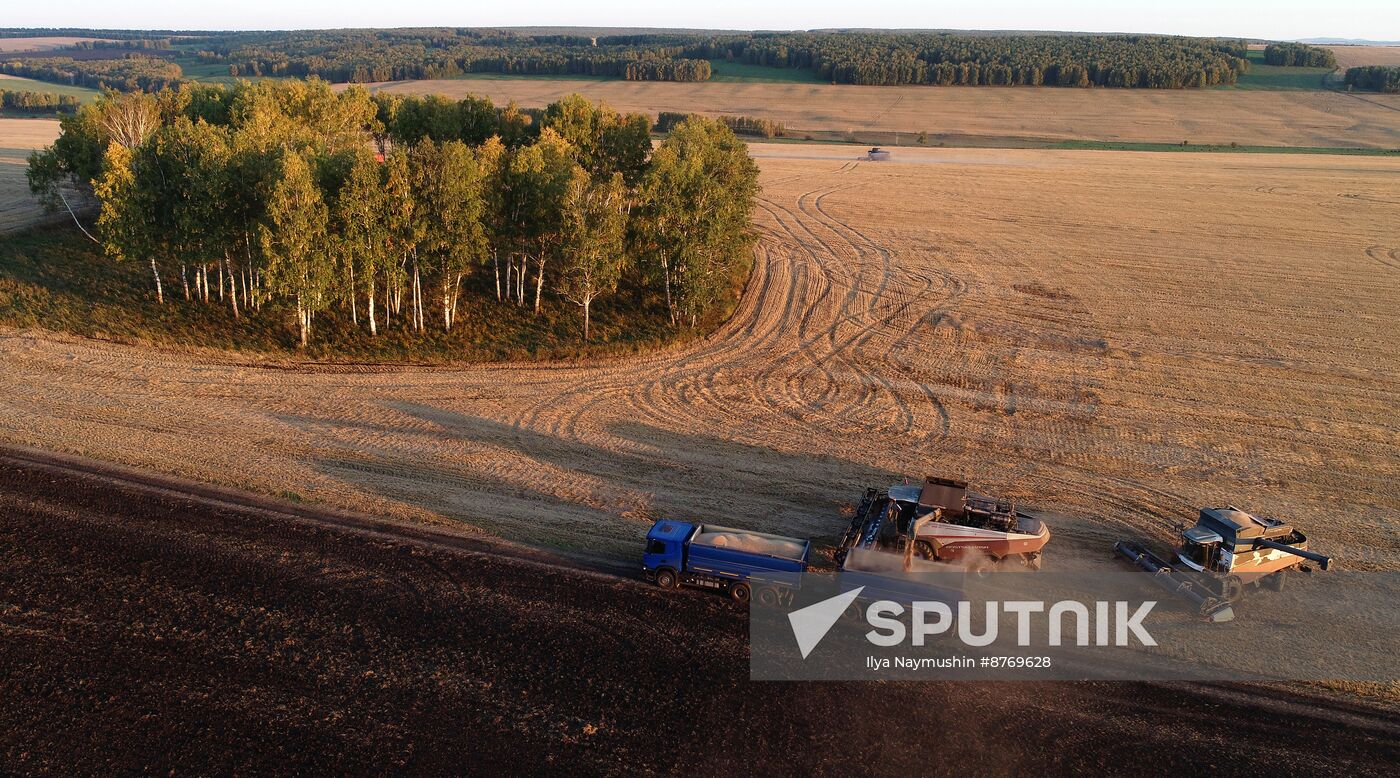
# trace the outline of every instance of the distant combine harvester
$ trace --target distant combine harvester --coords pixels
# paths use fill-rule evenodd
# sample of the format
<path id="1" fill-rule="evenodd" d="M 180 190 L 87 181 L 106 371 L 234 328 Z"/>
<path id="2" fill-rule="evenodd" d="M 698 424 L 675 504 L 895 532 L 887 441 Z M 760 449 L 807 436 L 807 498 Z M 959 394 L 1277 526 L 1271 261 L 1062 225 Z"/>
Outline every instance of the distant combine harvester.
<path id="1" fill-rule="evenodd" d="M 867 152 L 866 159 L 870 161 L 888 161 L 891 157 L 890 152 L 879 147 L 873 147 Z"/>

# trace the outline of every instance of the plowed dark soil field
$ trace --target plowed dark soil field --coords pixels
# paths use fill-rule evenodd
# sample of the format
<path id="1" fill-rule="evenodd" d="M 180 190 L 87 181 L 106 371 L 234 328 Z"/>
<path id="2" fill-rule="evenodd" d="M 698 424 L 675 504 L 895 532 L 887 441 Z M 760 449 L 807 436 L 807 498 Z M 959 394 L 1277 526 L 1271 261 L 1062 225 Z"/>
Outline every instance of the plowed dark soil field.
<path id="1" fill-rule="evenodd" d="M 319 773 L 644 772 L 992 773 L 1124 770 L 1384 774 L 1392 771 L 1400 744 L 1400 714 L 1370 704 L 1259 687 L 1110 684 L 779 684 L 748 681 L 746 622 L 724 599 L 700 593 L 667 594 L 609 570 L 551 558 L 477 536 L 325 512 L 204 486 L 17 450 L 0 456 L 0 757 L 5 772 L 70 774 L 315 772 Z"/>

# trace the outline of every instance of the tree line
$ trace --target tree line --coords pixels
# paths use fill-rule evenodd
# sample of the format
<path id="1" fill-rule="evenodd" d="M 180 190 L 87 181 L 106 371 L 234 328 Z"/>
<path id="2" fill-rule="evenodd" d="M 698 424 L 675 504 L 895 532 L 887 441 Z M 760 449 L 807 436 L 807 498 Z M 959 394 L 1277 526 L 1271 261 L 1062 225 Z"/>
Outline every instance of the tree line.
<path id="1" fill-rule="evenodd" d="M 1349 87 L 1387 93 L 1395 93 L 1400 92 L 1400 66 L 1364 66 L 1349 68 L 1345 74 L 1344 83 Z"/>
<path id="2" fill-rule="evenodd" d="M 718 36 L 685 51 L 686 55 L 729 59 L 757 65 L 806 69 L 833 83 L 881 85 L 981 85 L 1152 88 L 1188 88 L 1234 83 L 1247 68 L 1247 48 L 1244 41 L 1149 35 L 970 35 L 907 33 L 757 33 L 737 36 Z"/>
<path id="3" fill-rule="evenodd" d="M 151 94 L 109 92 L 64 120 L 56 144 L 30 157 L 30 187 L 57 205 L 63 185 L 88 189 L 100 205 L 94 237 L 113 260 L 144 264 L 156 299 L 165 305 L 173 282 L 191 302 L 228 306 L 234 316 L 291 315 L 302 347 L 315 336 L 317 317 L 333 308 L 372 338 L 393 325 L 410 332 L 451 331 L 463 307 L 510 304 L 534 311 L 559 303 L 577 306 L 587 341 L 594 301 L 617 293 L 621 283 L 663 301 L 673 324 L 693 325 L 728 294 L 754 240 L 749 221 L 758 173 L 744 146 L 723 123 L 694 117 L 682 122 L 653 151 L 647 115 L 625 116 L 574 94 L 530 115 L 480 99 L 374 98 L 358 87 L 336 94 L 325 82 L 291 80 L 222 87 L 188 85 Z"/>
<path id="4" fill-rule="evenodd" d="M 38 115 L 60 113 L 71 113 L 77 110 L 80 102 L 76 96 L 43 92 L 0 89 L 0 107 L 8 111 Z"/>
<path id="5" fill-rule="evenodd" d="M 516 31 L 457 28 L 206 33 L 181 39 L 201 62 L 223 65 L 232 76 L 317 77 L 337 83 L 442 78 L 477 72 L 540 75 L 585 75 L 639 80 L 704 81 L 712 77 L 711 61 L 737 61 L 760 66 L 804 69 L 832 83 L 884 85 L 1064 86 L 1068 87 L 1193 88 L 1235 83 L 1248 66 L 1246 43 L 1242 40 L 1151 35 L 878 33 L 874 32 L 817 32 L 725 34 L 677 33 L 605 36 L 533 35 Z M 1328 50 L 1294 44 L 1274 44 L 1265 55 L 1288 63 L 1330 57 Z M 158 90 L 169 83 L 170 73 L 151 73 L 131 88 Z"/>
<path id="6" fill-rule="evenodd" d="M 394 30 L 346 30 L 234 33 L 196 39 L 197 55 L 202 61 L 225 65 L 232 76 L 272 76 L 317 77 L 336 83 L 444 78 L 479 72 L 533 75 L 584 75 L 638 80 L 703 81 L 711 77 L 709 62 L 681 57 L 678 46 L 595 45 L 593 38 L 577 36 L 525 35 L 507 31 L 458 29 L 398 29 Z"/>
<path id="7" fill-rule="evenodd" d="M 114 89 L 125 92 L 147 91 L 152 92 L 177 85 L 183 75 L 179 65 L 166 59 L 131 54 L 117 59 L 76 60 L 69 57 L 49 57 L 17 58 L 0 63 L 0 73 L 56 83 L 99 89 Z"/>
<path id="8" fill-rule="evenodd" d="M 1275 43 L 1266 46 L 1264 52 L 1264 63 L 1273 66 L 1313 67 L 1335 69 L 1337 65 L 1335 54 L 1329 49 L 1298 43 Z"/>

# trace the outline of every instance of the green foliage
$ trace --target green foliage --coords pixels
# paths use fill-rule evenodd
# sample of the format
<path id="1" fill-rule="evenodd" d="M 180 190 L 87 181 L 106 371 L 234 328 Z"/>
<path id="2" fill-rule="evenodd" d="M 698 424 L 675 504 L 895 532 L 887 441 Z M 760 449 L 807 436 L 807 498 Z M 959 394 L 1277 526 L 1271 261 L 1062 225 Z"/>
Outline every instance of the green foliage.
<path id="1" fill-rule="evenodd" d="M 641 193 L 641 220 L 637 230 L 639 252 L 649 264 L 651 272 L 661 276 L 673 319 L 695 322 L 704 312 L 720 302 L 737 264 L 745 261 L 754 241 L 748 216 L 758 191 L 757 168 L 744 146 L 727 126 L 715 120 L 694 116 L 673 127 L 666 140 L 655 150 Z"/>
<path id="2" fill-rule="evenodd" d="M 760 66 L 811 70 L 823 82 L 877 85 L 909 84 L 1169 88 L 1198 87 L 1233 82 L 1245 65 L 1245 47 L 1242 41 L 1145 35 L 963 35 L 915 33 L 811 33 L 755 34 L 734 36 L 717 36 L 686 50 L 686 56 L 722 57 Z"/>
<path id="3" fill-rule="evenodd" d="M 328 218 L 326 205 L 312 178 L 310 167 L 304 157 L 296 151 L 287 151 L 282 156 L 279 174 L 268 197 L 266 220 L 258 226 L 262 255 L 266 258 L 265 274 L 271 293 L 296 300 L 301 342 L 303 347 L 308 343 L 315 312 L 326 307 L 332 279 L 332 268 L 324 259 L 326 253 Z"/>
<path id="4" fill-rule="evenodd" d="M 754 135 L 769 139 L 786 135 L 786 129 L 783 123 L 767 119 L 748 116 L 721 116 L 719 120 L 739 134 Z"/>
<path id="5" fill-rule="evenodd" d="M 0 64 L 0 72 L 12 75 L 63 84 L 78 85 L 94 89 L 116 89 L 120 91 L 156 91 L 178 84 L 182 75 L 179 65 L 162 58 L 131 55 L 119 59 L 101 60 L 77 60 L 67 57 L 40 57 L 16 58 Z"/>
<path id="6" fill-rule="evenodd" d="M 1264 51 L 1264 60 L 1266 64 L 1273 66 L 1308 67 L 1335 69 L 1337 65 L 1335 54 L 1329 49 L 1298 43 L 1276 43 L 1267 45 Z"/>
<path id="7" fill-rule="evenodd" d="M 1248 58 L 1250 65 L 1249 69 L 1240 75 L 1236 83 L 1222 87 L 1244 90 L 1293 91 L 1298 90 L 1318 90 L 1326 88 L 1325 80 L 1332 71 L 1326 68 L 1313 67 L 1277 66 L 1266 64 L 1263 51 L 1251 50 Z"/>
<path id="8" fill-rule="evenodd" d="M 720 83 L 820 83 L 815 72 L 805 69 L 783 68 L 751 64 L 736 60 L 715 58 L 710 60 L 711 74 L 710 81 Z"/>
<path id="9" fill-rule="evenodd" d="M 74 229 L 58 227 L 9 236 L 0 243 L 0 323 L 14 327 L 41 327 L 119 342 L 152 342 L 174 347 L 227 349 L 333 362 L 455 363 L 506 360 L 514 361 L 590 357 L 647 350 L 669 341 L 702 335 L 702 330 L 674 329 L 658 293 L 631 285 L 625 277 L 619 293 L 601 298 L 592 306 L 592 338 L 586 346 L 581 342 L 579 319 L 574 305 L 546 306 L 540 315 L 510 303 L 496 301 L 487 278 L 477 276 L 464 281 L 463 304 L 450 332 L 437 327 L 417 332 L 407 316 L 396 316 L 387 325 L 381 316 L 378 334 L 371 334 L 364 325 L 365 310 L 357 327 L 344 305 L 333 306 L 317 315 L 315 334 L 305 349 L 297 348 L 296 316 L 292 302 L 273 297 L 251 315 L 234 316 L 231 308 L 176 296 L 161 305 L 150 292 L 150 270 L 141 263 L 107 261 L 98 247 Z"/>
<path id="10" fill-rule="evenodd" d="M 190 73 L 200 78 L 320 77 L 336 83 L 446 78 L 475 74 L 518 76 L 593 77 L 675 81 L 736 80 L 778 80 L 865 84 L 1108 86 L 1134 88 L 1182 88 L 1232 84 L 1245 68 L 1246 46 L 1242 41 L 1153 35 L 1025 34 L 967 35 L 911 32 L 675 33 L 592 37 L 464 28 L 277 31 L 209 33 L 175 42 Z M 123 89 L 153 89 L 182 77 L 178 64 L 142 56 L 143 65 L 132 65 L 136 55 L 124 60 L 98 60 L 103 66 L 58 59 L 33 67 L 56 76 L 77 77 L 77 70 L 103 68 L 113 72 L 81 75 Z M 1325 65 L 1330 51 L 1295 44 L 1270 46 L 1280 65 Z M 17 58 L 23 68 L 43 58 Z"/>
<path id="11" fill-rule="evenodd" d="M 744 262 L 757 171 L 730 129 L 700 118 L 681 125 L 653 160 L 648 116 L 626 116 L 573 95 L 533 116 L 493 108 L 489 101 L 380 101 L 355 87 L 336 94 L 324 82 L 266 81 L 226 88 L 192 85 L 148 95 L 108 93 L 63 121 L 64 132 L 53 146 L 31 157 L 31 185 L 54 194 L 70 184 L 86 184 L 101 206 L 96 231 L 106 254 L 121 265 L 146 265 L 159 302 L 177 281 L 185 301 L 222 306 L 236 319 L 295 313 L 297 343 L 308 349 L 326 317 L 377 333 L 404 327 L 425 337 L 431 317 L 448 333 L 483 300 L 469 293 L 490 278 L 498 301 L 526 309 L 528 285 L 535 315 L 551 319 L 550 303 L 561 298 L 583 306 L 585 339 L 591 330 L 593 302 L 615 291 L 641 251 L 657 252 L 639 237 L 655 235 L 674 262 L 658 286 L 648 288 L 649 273 L 633 274 L 634 306 L 667 292 L 667 317 L 694 325 L 726 307 Z M 512 134 L 518 145 L 510 146 L 495 132 L 475 143 L 464 142 L 492 130 Z M 661 229 L 644 226 L 652 214 L 666 215 Z"/>
<path id="12" fill-rule="evenodd" d="M 560 290 L 562 295 L 582 308 L 584 316 L 584 340 L 589 339 L 592 303 L 600 296 L 614 292 L 618 285 L 627 259 L 624 248 L 627 223 L 628 193 L 621 173 L 614 173 L 611 177 L 596 183 L 581 169 L 571 177 L 563 205 L 563 222 L 562 237 L 565 261 L 561 274 Z"/>
<path id="13" fill-rule="evenodd" d="M 677 112 L 663 111 L 658 114 L 658 118 L 653 127 L 654 131 L 664 133 L 669 132 L 673 127 L 689 118 L 693 114 L 686 112 Z"/>
<path id="14" fill-rule="evenodd" d="M 1366 66 L 1349 68 L 1345 75 L 1345 84 L 1350 87 L 1366 90 L 1388 93 L 1395 93 L 1400 92 L 1400 66 Z"/>
<path id="15" fill-rule="evenodd" d="M 0 89 L 0 109 L 11 112 L 35 115 L 66 113 L 75 113 L 81 101 L 75 96 L 44 92 L 5 90 Z"/>
<path id="16" fill-rule="evenodd" d="M 235 76 L 316 76 L 338 83 L 457 77 L 469 73 L 493 73 L 527 75 L 588 75 L 639 80 L 702 81 L 710 78 L 710 64 L 702 59 L 684 58 L 681 46 L 641 46 L 595 43 L 591 38 L 572 36 L 535 36 L 495 30 L 453 29 L 335 30 L 231 33 L 212 35 L 198 42 L 197 56 L 204 62 L 222 64 Z"/>

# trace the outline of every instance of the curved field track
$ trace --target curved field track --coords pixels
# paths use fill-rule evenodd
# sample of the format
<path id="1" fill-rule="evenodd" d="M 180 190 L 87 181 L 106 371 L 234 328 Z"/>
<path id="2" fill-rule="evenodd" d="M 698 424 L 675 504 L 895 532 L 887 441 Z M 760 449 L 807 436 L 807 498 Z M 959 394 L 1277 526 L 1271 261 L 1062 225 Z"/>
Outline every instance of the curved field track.
<path id="1" fill-rule="evenodd" d="M 1230 504 L 1295 520 L 1349 568 L 1400 569 L 1400 337 L 1400 273 L 1394 267 L 1400 161 L 1368 158 L 961 150 L 899 151 L 890 164 L 854 161 L 848 148 L 758 146 L 764 192 L 756 217 L 762 231 L 754 276 L 734 319 L 702 344 L 602 364 L 434 369 L 279 365 L 223 355 L 181 353 L 31 332 L 8 332 L 0 343 L 0 438 L 165 472 L 395 516 L 458 522 L 510 539 L 630 560 L 653 516 L 688 517 L 828 540 L 840 533 L 842 507 L 897 474 L 956 475 L 1054 516 L 1048 568 L 1102 563 L 1115 536 L 1165 539 L 1199 504 Z"/>

